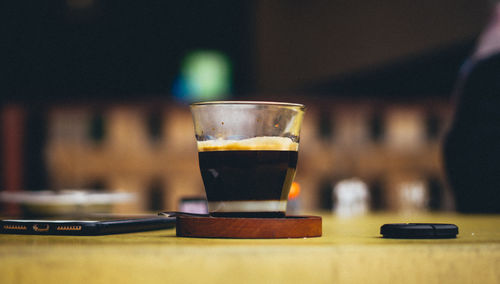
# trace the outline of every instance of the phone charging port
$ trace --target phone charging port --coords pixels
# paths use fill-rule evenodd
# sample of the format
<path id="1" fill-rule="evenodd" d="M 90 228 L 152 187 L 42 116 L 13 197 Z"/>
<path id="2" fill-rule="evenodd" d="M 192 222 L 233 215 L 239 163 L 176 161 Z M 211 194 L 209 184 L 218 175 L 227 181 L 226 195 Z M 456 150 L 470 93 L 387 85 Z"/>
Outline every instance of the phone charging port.
<path id="1" fill-rule="evenodd" d="M 36 224 L 33 226 L 33 230 L 37 232 L 47 232 L 49 229 L 50 228 L 48 224 Z"/>

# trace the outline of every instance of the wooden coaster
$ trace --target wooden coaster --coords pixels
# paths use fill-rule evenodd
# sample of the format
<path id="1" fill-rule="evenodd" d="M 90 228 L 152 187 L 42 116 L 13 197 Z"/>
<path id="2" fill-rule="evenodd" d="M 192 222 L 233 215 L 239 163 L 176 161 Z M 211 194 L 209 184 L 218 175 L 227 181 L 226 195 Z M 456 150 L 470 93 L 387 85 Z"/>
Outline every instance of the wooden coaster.
<path id="1" fill-rule="evenodd" d="M 176 227 L 176 236 L 182 237 L 219 238 L 237 238 L 260 239 L 289 238 L 320 237 L 322 234 L 322 221 L 321 217 L 315 216 L 288 216 L 284 218 L 237 218 L 215 217 L 181 216 L 177 216 Z"/>

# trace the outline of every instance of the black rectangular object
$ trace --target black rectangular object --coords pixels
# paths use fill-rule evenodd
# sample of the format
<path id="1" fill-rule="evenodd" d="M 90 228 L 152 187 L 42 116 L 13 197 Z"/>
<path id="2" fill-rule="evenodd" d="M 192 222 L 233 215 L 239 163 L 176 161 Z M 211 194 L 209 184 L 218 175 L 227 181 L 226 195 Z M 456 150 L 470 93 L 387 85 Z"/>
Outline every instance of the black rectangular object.
<path id="1" fill-rule="evenodd" d="M 120 219 L 100 220 L 0 220 L 0 233 L 15 234 L 44 235 L 103 235 L 121 233 L 125 233 L 154 230 L 173 228 L 175 225 L 175 218 L 161 217 L 146 217 L 141 218 Z"/>
<path id="2" fill-rule="evenodd" d="M 385 224 L 380 228 L 380 232 L 384 238 L 418 239 L 428 239 L 451 238 L 456 238 L 458 231 L 458 227 L 453 224 L 429 223 L 394 223 L 392 224 Z"/>

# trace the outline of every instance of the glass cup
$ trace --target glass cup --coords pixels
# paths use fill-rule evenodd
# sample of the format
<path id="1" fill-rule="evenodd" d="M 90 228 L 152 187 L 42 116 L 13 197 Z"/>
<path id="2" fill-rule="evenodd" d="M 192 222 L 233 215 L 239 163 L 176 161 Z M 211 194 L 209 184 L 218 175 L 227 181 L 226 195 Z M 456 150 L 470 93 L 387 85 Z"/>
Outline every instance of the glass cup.
<path id="1" fill-rule="evenodd" d="M 208 209 L 211 216 L 230 217 L 285 217 L 288 194 L 295 175 L 298 156 L 299 138 L 300 130 L 304 114 L 304 105 L 299 104 L 272 102 L 228 101 L 193 103 L 191 107 L 199 156 L 199 164 L 208 202 Z"/>

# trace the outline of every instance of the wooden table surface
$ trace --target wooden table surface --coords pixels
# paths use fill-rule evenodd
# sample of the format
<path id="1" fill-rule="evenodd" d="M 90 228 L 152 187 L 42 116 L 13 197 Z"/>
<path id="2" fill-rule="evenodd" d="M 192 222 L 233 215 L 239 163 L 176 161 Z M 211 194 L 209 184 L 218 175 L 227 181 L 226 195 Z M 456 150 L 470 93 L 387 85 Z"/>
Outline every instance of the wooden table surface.
<path id="1" fill-rule="evenodd" d="M 350 283 L 500 283 L 500 215 L 480 215 L 430 214 L 414 216 L 386 215 L 372 215 L 347 219 L 337 218 L 327 215 L 323 216 L 323 237 L 305 239 L 253 240 L 176 238 L 174 229 L 139 233 L 84 237 L 48 236 L 0 235 L 0 283 L 155 283 Z M 458 239 L 420 240 L 397 240 L 380 238 L 379 229 L 382 224 L 395 222 L 437 222 L 458 224 L 460 232 Z"/>

